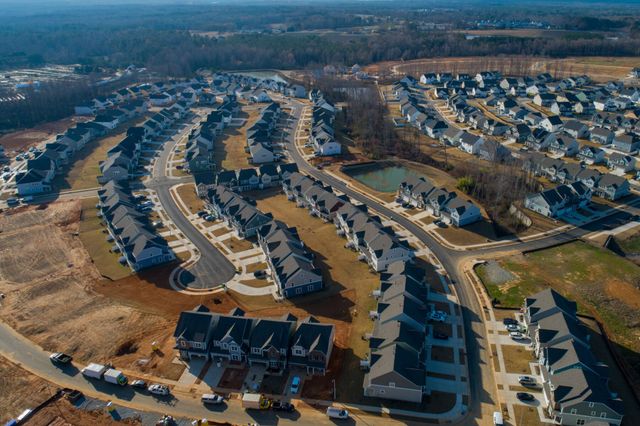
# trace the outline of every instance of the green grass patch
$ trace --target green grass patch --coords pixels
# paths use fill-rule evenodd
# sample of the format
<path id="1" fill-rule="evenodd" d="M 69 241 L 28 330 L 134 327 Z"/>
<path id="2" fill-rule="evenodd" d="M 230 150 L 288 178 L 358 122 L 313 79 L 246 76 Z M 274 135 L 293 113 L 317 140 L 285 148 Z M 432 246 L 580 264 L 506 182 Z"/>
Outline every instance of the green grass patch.
<path id="1" fill-rule="evenodd" d="M 548 287 L 552 287 L 567 297 L 577 302 L 579 313 L 594 315 L 601 320 L 617 344 L 636 353 L 640 353 L 640 267 L 624 258 L 604 249 L 580 241 L 529 254 L 509 257 L 498 261 L 500 267 L 514 275 L 515 279 L 499 284 L 491 282 L 485 266 L 480 266 L 475 269 L 492 298 L 497 298 L 502 306 L 520 306 L 524 298 Z"/>

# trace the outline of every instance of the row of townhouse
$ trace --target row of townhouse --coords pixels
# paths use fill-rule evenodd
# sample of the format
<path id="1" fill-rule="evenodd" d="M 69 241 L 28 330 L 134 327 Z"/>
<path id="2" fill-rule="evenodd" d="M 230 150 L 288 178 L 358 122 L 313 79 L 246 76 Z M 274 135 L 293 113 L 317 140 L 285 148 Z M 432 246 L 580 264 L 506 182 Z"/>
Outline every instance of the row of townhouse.
<path id="1" fill-rule="evenodd" d="M 84 148 L 86 144 L 106 134 L 117 126 L 147 111 L 146 103 L 142 100 L 128 102 L 129 108 L 111 110 L 102 114 L 87 122 L 78 122 L 75 127 L 68 129 L 65 133 L 57 135 L 55 141 L 46 144 L 44 151 L 38 154 L 36 158 L 28 160 L 25 169 L 17 174 L 15 178 L 17 193 L 22 196 L 50 192 L 55 175 L 62 173 L 65 167 L 71 164 L 76 153 Z"/>
<path id="2" fill-rule="evenodd" d="M 292 367 L 304 369 L 310 375 L 324 375 L 329 365 L 335 337 L 335 328 L 333 324 L 322 323 L 311 316 L 300 321 L 291 314 L 285 314 L 281 319 L 253 318 L 246 317 L 240 308 L 236 308 L 227 314 L 212 313 L 202 304 L 192 310 L 181 313 L 174 332 L 175 346 L 181 358 L 188 361 L 195 359 L 214 360 L 226 360 L 235 364 L 244 364 L 249 366 L 262 365 L 272 374 L 281 374 Z"/>
<path id="3" fill-rule="evenodd" d="M 522 309 L 526 331 L 532 342 L 532 348 L 540 367 L 545 412 L 556 424 L 567 425 L 580 425 L 597 424 L 620 425 L 624 415 L 622 400 L 609 388 L 609 375 L 608 366 L 597 360 L 591 350 L 589 329 L 577 318 L 577 303 L 568 300 L 552 289 L 546 289 L 530 297 L 525 298 Z"/>
<path id="4" fill-rule="evenodd" d="M 311 130 L 309 136 L 309 144 L 313 146 L 314 150 L 316 156 L 332 156 L 341 154 L 341 144 L 336 141 L 334 131 L 335 107 L 323 97 L 321 93 L 317 92 L 312 101 L 313 103 L 311 121 Z"/>
<path id="5" fill-rule="evenodd" d="M 271 276 L 276 284 L 280 296 L 286 298 L 292 297 L 319 291 L 324 288 L 323 279 L 321 270 L 314 265 L 314 255 L 305 246 L 294 227 L 289 228 L 283 222 L 271 221 L 258 231 L 258 242 L 265 255 Z"/>
<path id="6" fill-rule="evenodd" d="M 281 164 L 264 164 L 257 168 L 246 168 L 235 170 L 224 170 L 217 173 L 214 178 L 214 185 L 223 186 L 235 192 L 241 192 L 281 186 L 282 180 L 288 177 L 291 173 L 298 172 L 298 166 L 294 163 L 285 163 Z"/>
<path id="7" fill-rule="evenodd" d="M 313 265 L 313 254 L 307 250 L 299 237 L 295 228 L 287 228 L 284 224 L 274 221 L 271 214 L 264 214 L 254 206 L 251 202 L 224 186 L 216 185 L 208 190 L 207 207 L 218 218 L 223 220 L 236 231 L 239 237 L 247 238 L 255 235 L 268 263 L 271 276 L 276 284 L 280 297 L 288 298 L 321 290 L 324 286 L 321 271 Z"/>
<path id="8" fill-rule="evenodd" d="M 184 155 L 185 169 L 192 173 L 209 172 L 214 169 L 214 144 L 227 125 L 231 122 L 232 117 L 237 113 L 238 109 L 235 96 L 231 97 L 227 97 L 210 112 L 205 119 L 201 121 L 200 125 L 192 130 L 187 140 Z"/>
<path id="9" fill-rule="evenodd" d="M 276 156 L 273 149 L 273 133 L 275 132 L 281 111 L 280 105 L 276 102 L 272 102 L 260 110 L 260 114 L 257 120 L 252 126 L 247 129 L 246 137 L 247 151 L 250 155 L 252 164 L 257 164 L 270 163 L 276 161 Z"/>
<path id="10" fill-rule="evenodd" d="M 403 79 L 393 84 L 393 90 L 397 100 L 400 114 L 406 122 L 422 131 L 428 136 L 435 139 L 439 138 L 444 131 L 449 127 L 439 114 L 432 108 L 426 106 L 426 100 L 423 95 L 415 90 L 411 84 Z"/>
<path id="11" fill-rule="evenodd" d="M 146 268 L 175 260 L 175 255 L 163 238 L 156 234 L 154 228 L 150 225 L 148 217 L 139 210 L 138 199 L 133 195 L 127 183 L 113 180 L 107 182 L 98 190 L 99 202 L 98 206 L 101 217 L 115 245 L 113 250 L 122 254 L 120 261 L 127 264 L 135 272 Z"/>
<path id="12" fill-rule="evenodd" d="M 456 127 L 450 127 L 439 138 L 442 143 L 448 145 L 456 147 L 466 153 L 477 156 L 485 160 L 493 162 L 502 162 L 508 160 L 511 156 L 510 151 L 500 143 L 492 139 L 486 139 L 483 137 L 460 129 Z"/>
<path id="13" fill-rule="evenodd" d="M 405 262 L 397 262 L 390 265 L 380 276 L 380 288 L 374 292 L 377 302 L 376 310 L 369 313 L 374 320 L 374 327 L 369 339 L 369 357 L 366 361 L 368 369 L 363 379 L 363 393 L 367 397 L 396 400 L 420 403 L 427 392 L 426 384 L 427 340 L 430 327 L 427 320 L 432 307 L 427 303 L 430 289 L 424 269 L 413 266 Z"/>
<path id="14" fill-rule="evenodd" d="M 527 196 L 524 201 L 525 208 L 529 209 L 539 214 L 552 218 L 560 218 L 574 213 L 579 209 L 586 207 L 591 202 L 592 190 L 580 181 L 567 184 L 562 184 L 550 189 L 545 190 L 538 193 Z"/>
<path id="15" fill-rule="evenodd" d="M 458 196 L 457 192 L 449 191 L 443 187 L 438 188 L 428 179 L 424 177 L 413 177 L 400 183 L 397 193 L 397 198 L 403 203 L 409 204 L 417 208 L 426 210 L 433 216 L 442 218 L 444 222 L 449 223 L 457 227 L 464 226 L 482 220 L 482 215 L 480 209 L 471 201 Z"/>
<path id="16" fill-rule="evenodd" d="M 256 103 L 271 102 L 271 99 L 266 91 L 280 93 L 289 97 L 304 98 L 308 95 L 305 87 L 298 84 L 290 84 L 282 79 L 264 78 L 260 78 L 244 74 L 233 74 L 220 72 L 213 75 L 210 87 L 215 94 L 223 94 L 232 95 Z"/>
<path id="17" fill-rule="evenodd" d="M 143 144 L 150 141 L 155 137 L 160 136 L 164 130 L 168 128 L 175 123 L 175 121 L 182 118 L 189 112 L 189 108 L 181 109 L 179 113 L 168 108 L 165 108 L 148 119 L 140 126 L 136 127 L 130 127 L 127 131 L 125 138 L 107 152 L 107 160 L 99 162 L 99 167 L 101 174 L 98 178 L 98 183 L 103 184 L 112 180 L 117 181 L 126 181 L 133 178 L 139 165 L 140 157 L 142 152 Z"/>
<path id="18" fill-rule="evenodd" d="M 200 77 L 188 80 L 180 80 L 158 81 L 154 83 L 145 83 L 132 85 L 121 89 L 108 95 L 97 97 L 89 101 L 81 103 L 75 106 L 75 115 L 97 115 L 107 110 L 126 107 L 132 101 L 147 100 L 152 106 L 166 106 L 177 101 L 184 101 L 193 103 L 195 100 L 195 94 L 200 94 L 206 85 L 205 80 Z"/>
<path id="19" fill-rule="evenodd" d="M 364 205 L 355 206 L 346 195 L 337 196 L 330 186 L 325 186 L 320 182 L 299 173 L 294 173 L 282 181 L 283 189 L 289 200 L 294 201 L 301 207 L 307 207 L 312 215 L 334 223 L 339 233 L 347 238 L 348 242 L 347 246 L 361 253 L 361 260 L 365 260 L 374 271 L 383 271 L 391 264 L 398 261 L 410 261 L 414 256 L 414 252 L 404 241 L 400 240 L 391 227 L 383 225 L 379 217 L 370 215 Z"/>
<path id="20" fill-rule="evenodd" d="M 587 168 L 578 163 L 566 163 L 558 159 L 550 158 L 538 153 L 531 153 L 524 158 L 523 165 L 523 169 L 538 176 L 544 176 L 553 182 L 557 182 L 563 184 L 576 182 L 580 182 L 586 185 L 593 193 L 593 195 L 610 200 L 616 200 L 630 194 L 630 185 L 628 180 L 624 177 L 608 173 L 604 174 L 595 169 Z M 623 167 L 625 156 L 618 156 L 612 155 L 610 158 L 610 168 Z"/>
<path id="21" fill-rule="evenodd" d="M 213 216 L 223 221 L 236 232 L 237 236 L 241 238 L 247 238 L 255 236 L 260 228 L 273 220 L 271 213 L 264 213 L 255 207 L 255 204 L 236 193 L 223 186 L 216 185 L 208 189 L 205 201 L 206 206 Z"/>

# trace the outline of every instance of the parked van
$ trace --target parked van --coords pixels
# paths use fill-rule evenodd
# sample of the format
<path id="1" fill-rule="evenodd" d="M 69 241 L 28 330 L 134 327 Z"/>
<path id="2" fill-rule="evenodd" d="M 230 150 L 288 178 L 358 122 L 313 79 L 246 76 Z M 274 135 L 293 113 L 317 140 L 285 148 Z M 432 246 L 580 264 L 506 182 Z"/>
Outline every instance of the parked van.
<path id="1" fill-rule="evenodd" d="M 328 407 L 326 411 L 326 415 L 331 418 L 340 419 L 347 419 L 349 418 L 349 414 L 347 410 L 338 408 L 336 407 Z"/>
<path id="2" fill-rule="evenodd" d="M 501 412 L 497 411 L 496 410 L 493 414 L 493 420 L 494 426 L 502 426 L 504 425 L 503 416 Z"/>

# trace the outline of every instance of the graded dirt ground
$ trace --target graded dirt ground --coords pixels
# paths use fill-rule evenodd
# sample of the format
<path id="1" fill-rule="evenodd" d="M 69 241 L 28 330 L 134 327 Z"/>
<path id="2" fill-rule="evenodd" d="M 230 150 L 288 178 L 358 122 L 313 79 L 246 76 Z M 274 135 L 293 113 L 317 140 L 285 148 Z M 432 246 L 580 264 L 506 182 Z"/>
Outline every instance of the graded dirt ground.
<path id="1" fill-rule="evenodd" d="M 17 416 L 27 408 L 32 408 L 45 401 L 56 392 L 58 386 L 28 372 L 5 358 L 0 357 L 0 423 L 4 423 Z M 82 426 L 86 425 L 99 426 L 114 426 L 124 423 L 114 421 L 106 412 L 90 412 L 73 407 L 66 399 L 59 399 L 55 402 L 51 402 L 36 414 L 31 417 L 26 424 L 30 426 Z M 124 424 L 132 425 L 141 423 L 128 418 Z"/>
<path id="2" fill-rule="evenodd" d="M 134 371 L 147 371 L 154 368 L 160 376 L 174 377 L 176 366 L 171 366 L 172 352 L 171 331 L 177 318 L 177 312 L 172 312 L 171 318 L 161 316 L 142 305 L 138 308 L 102 295 L 95 291 L 103 284 L 108 286 L 114 283 L 101 277 L 77 234 L 79 230 L 81 204 L 78 200 L 47 204 L 44 208 L 30 207 L 15 211 L 10 215 L 0 215 L 0 248 L 0 264 L 2 268 L 0 291 L 6 295 L 0 317 L 6 323 L 48 351 L 62 351 L 72 353 L 79 362 L 112 362 L 117 366 Z M 167 277 L 170 270 L 161 271 L 155 268 L 144 275 L 157 282 Z M 154 339 L 158 341 L 166 356 L 151 353 L 151 343 Z M 129 276 L 129 282 L 143 283 L 141 276 Z M 195 306 L 195 302 L 183 305 L 186 310 Z M 141 366 L 139 360 L 148 360 Z"/>
<path id="3" fill-rule="evenodd" d="M 22 152 L 48 139 L 53 137 L 57 134 L 63 132 L 69 128 L 74 126 L 76 122 L 86 121 L 86 118 L 78 117 L 68 117 L 63 119 L 42 124 L 32 128 L 5 134 L 0 137 L 0 145 L 3 145 L 8 154 L 15 152 Z"/>

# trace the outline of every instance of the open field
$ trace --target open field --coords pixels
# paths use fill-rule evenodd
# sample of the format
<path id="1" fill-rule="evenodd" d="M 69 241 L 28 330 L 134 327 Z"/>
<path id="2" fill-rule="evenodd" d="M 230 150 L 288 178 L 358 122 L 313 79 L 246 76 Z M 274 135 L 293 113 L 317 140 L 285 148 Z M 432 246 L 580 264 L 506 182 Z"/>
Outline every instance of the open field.
<path id="1" fill-rule="evenodd" d="M 74 190 L 92 188 L 98 186 L 96 178 L 100 175 L 99 162 L 106 160 L 107 155 L 107 151 L 123 140 L 129 127 L 137 125 L 145 121 L 146 116 L 133 122 L 127 122 L 114 129 L 110 135 L 90 142 L 71 159 L 69 165 L 64 167 L 62 174 L 55 177 L 53 181 L 53 185 L 56 190 L 65 190 L 69 189 Z"/>
<path id="2" fill-rule="evenodd" d="M 497 298 L 504 306 L 520 306 L 524 297 L 530 295 L 547 287 L 551 287 L 578 303 L 579 312 L 593 315 L 603 323 L 608 333 L 630 365 L 637 367 L 640 359 L 640 312 L 640 291 L 638 287 L 640 280 L 640 267 L 625 259 L 618 256 L 607 250 L 592 246 L 583 242 L 575 242 L 525 255 L 511 256 L 498 261 L 498 265 L 503 271 L 487 269 L 487 265 L 479 265 L 476 270 L 492 298 Z"/>
<path id="3" fill-rule="evenodd" d="M 29 129 L 8 133 L 0 136 L 0 145 L 4 146 L 8 156 L 13 152 L 22 152 L 60 133 L 71 127 L 77 122 L 87 120 L 80 117 L 69 117 L 67 118 L 42 124 Z"/>
<path id="4" fill-rule="evenodd" d="M 259 114 L 259 110 L 257 106 L 247 106 L 247 104 L 241 102 L 241 111 L 237 118 L 245 119 L 246 120 L 243 126 L 239 127 L 230 126 L 225 128 L 223 132 L 214 144 L 214 159 L 216 170 L 226 169 L 232 170 L 251 166 L 249 162 L 250 155 L 245 152 L 246 142 L 246 130 L 253 125 L 257 119 Z"/>
<path id="5" fill-rule="evenodd" d="M 504 74 L 510 74 L 518 72 L 522 69 L 526 69 L 531 75 L 549 71 L 556 79 L 571 75 L 588 74 L 595 82 L 603 82 L 618 78 L 625 78 L 633 67 L 640 65 L 640 59 L 631 57 L 612 58 L 606 57 L 576 57 L 559 59 L 547 58 L 531 58 L 519 56 L 496 57 L 459 57 L 420 59 L 405 61 L 388 61 L 365 66 L 363 70 L 372 74 L 394 75 L 409 74 L 417 75 L 428 72 L 461 72 L 476 73 L 481 70 L 494 69 L 499 70 Z"/>

